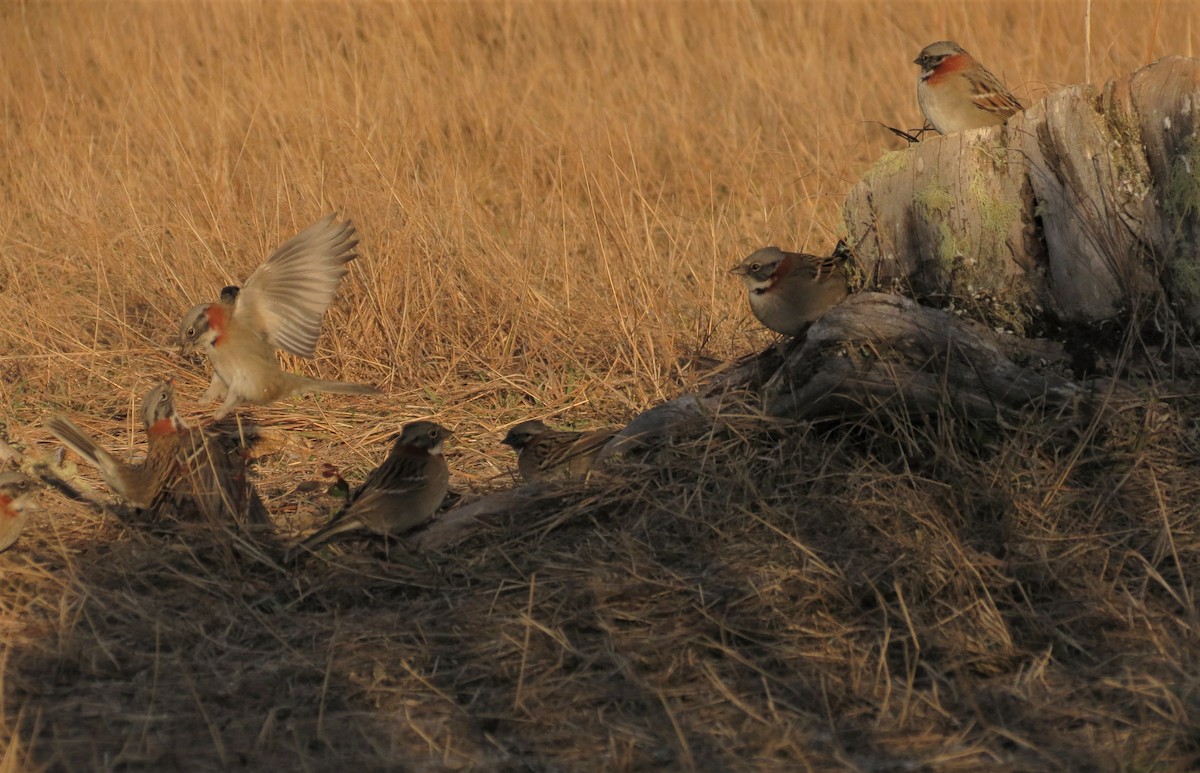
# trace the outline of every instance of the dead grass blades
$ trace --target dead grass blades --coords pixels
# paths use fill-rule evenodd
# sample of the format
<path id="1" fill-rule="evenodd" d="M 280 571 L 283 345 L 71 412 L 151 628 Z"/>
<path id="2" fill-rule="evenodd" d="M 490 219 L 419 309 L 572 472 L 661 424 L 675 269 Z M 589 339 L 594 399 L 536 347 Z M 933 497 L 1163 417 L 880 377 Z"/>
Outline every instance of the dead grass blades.
<path id="1" fill-rule="evenodd" d="M 726 269 L 761 245 L 822 251 L 840 236 L 839 205 L 852 180 L 897 141 L 879 125 L 917 126 L 913 54 L 947 35 L 980 54 L 1024 98 L 1082 78 L 1082 3 L 887 3 L 61 4 L 24 1 L 1 7 L 0 167 L 0 412 L 5 436 L 37 462 L 54 454 L 43 417 L 63 411 L 124 459 L 143 453 L 136 405 L 151 383 L 175 375 L 183 413 L 195 423 L 206 376 L 174 355 L 174 330 L 185 309 L 246 275 L 283 239 L 329 210 L 354 219 L 361 252 L 329 313 L 317 360 L 287 363 L 297 372 L 382 385 L 384 397 L 319 396 L 254 410 L 242 418 L 261 429 L 254 476 L 281 537 L 275 543 L 209 524 L 137 524 L 47 491 L 41 516 L 0 562 L 0 769 L 413 769 L 417 770 L 1184 769 L 1200 763 L 1197 589 L 1200 444 L 1194 393 L 1163 381 L 1152 409 L 1112 409 L 1104 426 L 1033 413 L 1003 427 L 947 413 L 921 420 L 881 407 L 864 419 L 787 425 L 727 414 L 690 436 L 496 524 L 452 549 L 387 559 L 379 542 L 349 540 L 288 569 L 279 560 L 288 540 L 328 516 L 326 463 L 355 484 L 383 458 L 388 436 L 414 417 L 451 426 L 452 488 L 468 497 L 511 485 L 514 462 L 502 431 L 528 417 L 578 429 L 614 425 L 695 385 L 705 364 L 733 359 L 766 343 Z M 1090 33 L 1107 44 L 1094 81 L 1140 65 L 1152 24 L 1159 52 L 1191 53 L 1193 5 L 1163 1 L 1161 27 L 1144 3 L 1092 2 Z"/>

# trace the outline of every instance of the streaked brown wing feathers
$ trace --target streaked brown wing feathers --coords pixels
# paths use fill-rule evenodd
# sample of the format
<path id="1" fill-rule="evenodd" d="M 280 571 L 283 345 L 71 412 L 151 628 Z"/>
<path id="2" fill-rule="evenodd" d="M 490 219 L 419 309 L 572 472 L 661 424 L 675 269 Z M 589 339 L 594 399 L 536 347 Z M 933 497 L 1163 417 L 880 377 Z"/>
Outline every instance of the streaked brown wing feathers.
<path id="1" fill-rule="evenodd" d="M 1024 109 L 1022 104 L 993 76 L 988 73 L 983 77 L 973 78 L 970 83 L 974 92 L 972 99 L 979 108 L 995 114 L 1007 117 Z"/>
<path id="2" fill-rule="evenodd" d="M 262 335 L 273 345 L 297 356 L 314 358 L 325 311 L 331 303 L 340 281 L 348 272 L 347 263 L 357 257 L 354 250 L 358 243 L 352 221 L 337 222 L 334 215 L 330 214 L 303 230 L 275 251 L 248 279 L 238 297 L 235 315 Z"/>

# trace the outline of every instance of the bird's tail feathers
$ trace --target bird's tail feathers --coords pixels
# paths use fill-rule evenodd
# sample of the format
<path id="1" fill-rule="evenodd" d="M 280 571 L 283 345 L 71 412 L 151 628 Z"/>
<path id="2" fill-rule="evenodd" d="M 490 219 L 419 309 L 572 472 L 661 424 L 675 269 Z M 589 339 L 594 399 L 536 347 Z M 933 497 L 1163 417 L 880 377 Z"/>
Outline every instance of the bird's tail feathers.
<path id="1" fill-rule="evenodd" d="M 49 431 L 91 465 L 103 471 L 113 460 L 110 454 L 98 445 L 80 428 L 64 416 L 57 415 L 47 420 L 46 426 Z"/>
<path id="2" fill-rule="evenodd" d="M 91 465 L 98 469 L 108 485 L 131 505 L 141 508 L 149 506 L 150 499 L 157 487 L 147 493 L 144 486 L 139 486 L 137 477 L 129 478 L 130 469 L 86 435 L 78 426 L 63 416 L 54 416 L 46 422 L 47 428 L 66 445 L 72 449 Z"/>
<path id="3" fill-rule="evenodd" d="M 296 545 L 290 552 L 293 555 L 306 551 L 310 551 L 319 545 L 341 534 L 361 528 L 363 526 L 356 517 L 336 516 L 333 521 Z"/>

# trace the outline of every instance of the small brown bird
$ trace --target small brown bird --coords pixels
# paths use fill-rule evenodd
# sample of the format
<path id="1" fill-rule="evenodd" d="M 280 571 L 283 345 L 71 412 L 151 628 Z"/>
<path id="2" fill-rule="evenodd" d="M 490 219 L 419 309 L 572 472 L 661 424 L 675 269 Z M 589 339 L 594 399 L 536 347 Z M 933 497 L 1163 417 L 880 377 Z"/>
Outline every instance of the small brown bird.
<path id="1" fill-rule="evenodd" d="M 228 286 L 222 289 L 218 302 L 197 305 L 186 313 L 180 327 L 181 354 L 187 355 L 198 349 L 206 354 L 214 369 L 213 380 L 201 401 L 208 404 L 225 392 L 225 400 L 214 416 L 218 421 L 241 404 L 262 404 L 310 392 L 331 392 L 349 394 L 377 394 L 374 386 L 308 378 L 281 370 L 275 348 L 306 358 L 314 358 L 324 316 L 340 281 L 348 272 L 347 263 L 357 257 L 355 231 L 350 221 L 336 222 L 332 213 L 303 230 L 271 254 L 242 287 Z"/>
<path id="2" fill-rule="evenodd" d="M 173 401 L 173 382 L 169 380 L 154 386 L 143 401 L 142 418 L 147 434 L 147 453 L 145 461 L 138 466 L 122 463 L 97 444 L 69 419 L 58 415 L 47 420 L 47 427 L 65 444 L 98 469 L 110 487 L 131 506 L 156 514 L 164 512 L 185 516 L 194 510 L 212 523 L 226 522 L 230 516 L 238 523 L 268 525 L 270 520 L 263 503 L 248 478 L 240 448 L 226 449 L 218 439 L 198 429 L 187 427 L 176 413 Z"/>
<path id="3" fill-rule="evenodd" d="M 771 330 L 794 337 L 848 295 L 845 261 L 850 251 L 840 241 L 832 256 L 823 257 L 802 253 L 785 252 L 776 247 L 767 247 L 754 252 L 729 272 L 741 277 L 747 288 L 751 309 L 760 322 Z"/>
<path id="4" fill-rule="evenodd" d="M 939 41 L 924 48 L 913 62 L 922 68 L 918 81 L 918 102 L 925 117 L 941 135 L 981 127 L 1003 124 L 1009 117 L 1023 109 L 1022 105 L 995 76 L 953 41 Z"/>
<path id="5" fill-rule="evenodd" d="M 333 537 L 352 531 L 361 530 L 385 536 L 403 533 L 431 519 L 444 499 L 448 489 L 449 471 L 443 454 L 444 442 L 453 433 L 434 422 L 416 421 L 405 425 L 384 462 L 367 476 L 364 482 L 350 493 L 345 507 L 331 519 L 327 525 L 305 539 L 292 552 L 310 550 Z"/>
<path id="6" fill-rule="evenodd" d="M 27 521 L 30 514 L 36 510 L 36 488 L 33 480 L 18 472 L 11 471 L 0 473 L 0 552 L 5 551 L 17 540 Z"/>
<path id="7" fill-rule="evenodd" d="M 46 423 L 47 429 L 87 462 L 98 469 L 108 486 L 131 506 L 141 509 L 149 508 L 175 466 L 180 447 L 179 434 L 182 427 L 174 411 L 172 383 L 168 381 L 155 386 L 146 396 L 142 405 L 142 420 L 148 439 L 146 459 L 139 465 L 125 464 L 97 444 L 80 428 L 64 416 L 52 416 Z"/>
<path id="8" fill-rule="evenodd" d="M 187 518 L 195 514 L 208 523 L 216 525 L 228 524 L 231 517 L 236 524 L 257 527 L 271 527 L 270 516 L 255 487 L 249 479 L 244 448 L 233 439 L 218 436 L 195 428 L 183 427 L 178 434 L 176 465 L 147 511 L 152 517 L 162 513 L 178 518 Z M 268 529 L 255 529 L 259 534 Z"/>
<path id="9" fill-rule="evenodd" d="M 539 420 L 530 420 L 512 427 L 501 442 L 513 448 L 518 454 L 517 462 L 522 478 L 528 482 L 586 477 L 600 451 L 615 434 L 614 430 L 600 430 L 588 432 L 560 431 L 552 430 Z"/>

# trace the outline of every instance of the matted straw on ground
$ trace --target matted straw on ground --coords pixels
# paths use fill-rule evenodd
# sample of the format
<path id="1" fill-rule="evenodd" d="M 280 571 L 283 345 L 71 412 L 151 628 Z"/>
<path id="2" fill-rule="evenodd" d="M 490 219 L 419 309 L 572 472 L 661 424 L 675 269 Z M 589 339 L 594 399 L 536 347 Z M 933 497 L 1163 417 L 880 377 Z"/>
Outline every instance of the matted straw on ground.
<path id="1" fill-rule="evenodd" d="M 200 527 L 135 526 L 46 492 L 43 513 L 0 563 L 0 770 L 152 768 L 679 769 L 1186 769 L 1200 755 L 1196 590 L 1198 552 L 1195 406 L 1168 384 L 1160 410 L 1128 410 L 1107 423 L 1034 414 L 1001 426 L 907 417 L 883 407 L 866 420 L 795 426 L 725 415 L 708 431 L 493 528 L 444 553 L 401 558 L 370 542 L 344 543 L 290 569 L 277 563 L 277 545 L 255 550 Z M 0 7 L 3 214 L 0 224 L 0 399 L 7 437 L 36 457 L 54 448 L 39 423 L 62 410 L 121 454 L 139 454 L 136 402 L 155 380 L 173 374 L 190 420 L 207 375 L 170 349 L 183 310 L 248 273 L 274 245 L 332 208 L 356 221 L 362 253 L 330 312 L 318 362 L 288 364 L 322 376 L 381 384 L 383 398 L 316 397 L 247 412 L 264 432 L 256 473 L 284 542 L 337 506 L 323 493 L 326 462 L 359 481 L 402 421 L 429 416 L 454 428 L 452 487 L 466 494 L 511 484 L 512 455 L 497 442 L 508 425 L 533 415 L 567 427 L 613 425 L 693 384 L 706 368 L 767 343 L 725 269 L 763 244 L 826 250 L 839 232 L 838 206 L 851 181 L 898 141 L 873 122 L 916 127 L 914 54 L 929 41 L 954 36 L 1027 99 L 1084 77 L 1083 3 L 541 4 L 17 4 Z M 1163 53 L 1192 54 L 1194 4 L 1092 3 L 1092 80 L 1100 81 Z"/>

